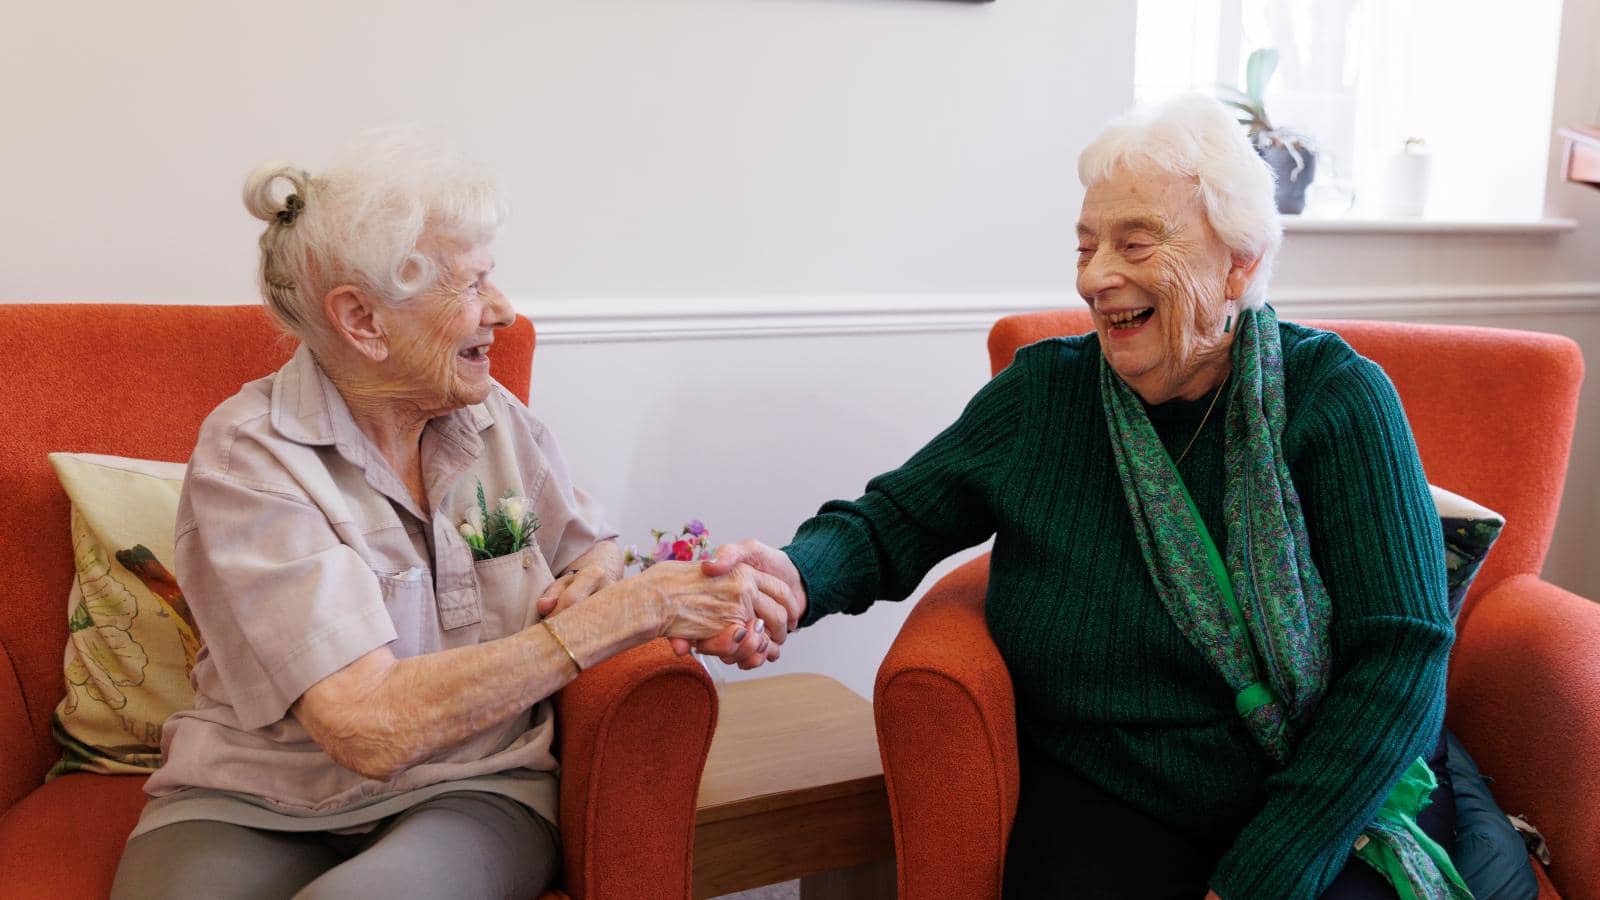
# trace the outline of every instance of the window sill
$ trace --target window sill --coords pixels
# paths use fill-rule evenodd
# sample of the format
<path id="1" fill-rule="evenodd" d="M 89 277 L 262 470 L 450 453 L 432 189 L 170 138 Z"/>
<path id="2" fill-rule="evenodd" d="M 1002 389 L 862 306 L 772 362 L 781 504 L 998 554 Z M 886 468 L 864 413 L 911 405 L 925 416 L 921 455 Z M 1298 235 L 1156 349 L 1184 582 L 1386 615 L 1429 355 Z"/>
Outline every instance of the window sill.
<path id="1" fill-rule="evenodd" d="M 1282 219 L 1285 231 L 1295 233 L 1411 234 L 1456 234 L 1521 235 L 1555 234 L 1575 230 L 1578 224 L 1575 219 L 1550 217 L 1530 220 L 1468 220 L 1413 218 L 1330 218 L 1284 215 Z"/>

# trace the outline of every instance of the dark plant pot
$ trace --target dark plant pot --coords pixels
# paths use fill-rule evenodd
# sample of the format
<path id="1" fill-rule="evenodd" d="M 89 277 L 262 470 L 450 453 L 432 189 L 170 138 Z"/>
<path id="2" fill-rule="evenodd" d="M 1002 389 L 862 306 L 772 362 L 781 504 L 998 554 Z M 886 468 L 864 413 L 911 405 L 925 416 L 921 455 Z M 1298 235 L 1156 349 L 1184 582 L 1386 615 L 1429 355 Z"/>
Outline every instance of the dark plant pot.
<path id="1" fill-rule="evenodd" d="M 1272 169 L 1276 178 L 1275 199 L 1278 211 L 1283 214 L 1300 214 L 1305 206 L 1305 192 L 1315 177 L 1316 157 L 1314 150 L 1302 145 L 1296 149 L 1302 163 L 1297 163 L 1293 155 L 1283 145 L 1275 143 L 1268 146 L 1257 148 L 1259 153 Z"/>

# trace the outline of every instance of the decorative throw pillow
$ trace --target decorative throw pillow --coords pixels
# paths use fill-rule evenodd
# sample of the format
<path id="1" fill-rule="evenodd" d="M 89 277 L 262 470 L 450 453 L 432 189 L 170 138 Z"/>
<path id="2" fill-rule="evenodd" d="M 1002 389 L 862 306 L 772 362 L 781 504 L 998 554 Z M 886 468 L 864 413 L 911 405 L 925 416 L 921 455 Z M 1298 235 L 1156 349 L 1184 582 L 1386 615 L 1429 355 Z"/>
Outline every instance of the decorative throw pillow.
<path id="1" fill-rule="evenodd" d="M 185 466 L 179 464 L 88 454 L 54 453 L 49 458 L 71 502 L 71 531 L 76 575 L 67 600 L 68 641 L 64 660 L 66 694 L 53 715 L 53 731 L 64 752 L 49 776 L 80 771 L 111 774 L 150 772 L 160 764 L 159 746 L 162 723 L 173 712 L 193 704 L 189 675 L 200 647 L 200 636 L 172 573 L 176 512 Z"/>
<path id="2" fill-rule="evenodd" d="M 1501 515 L 1468 499 L 1436 486 L 1429 485 L 1443 531 L 1446 557 L 1449 612 L 1453 618 L 1458 614 L 1468 591 L 1490 549 L 1506 523 Z"/>

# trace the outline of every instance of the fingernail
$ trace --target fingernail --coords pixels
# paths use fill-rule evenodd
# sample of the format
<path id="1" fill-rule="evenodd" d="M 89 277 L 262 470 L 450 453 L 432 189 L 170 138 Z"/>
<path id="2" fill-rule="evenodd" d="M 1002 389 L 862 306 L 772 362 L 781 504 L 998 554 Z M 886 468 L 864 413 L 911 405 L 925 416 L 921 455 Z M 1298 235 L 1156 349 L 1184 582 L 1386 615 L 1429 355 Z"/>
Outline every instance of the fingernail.
<path id="1" fill-rule="evenodd" d="M 764 654 L 768 649 L 770 645 L 770 638 L 763 637 L 762 641 L 756 652 Z"/>
<path id="2" fill-rule="evenodd" d="M 755 622 L 755 627 L 758 633 L 764 632 L 765 628 L 764 620 L 758 618 Z"/>
<path id="3" fill-rule="evenodd" d="M 733 639 L 736 644 L 743 642 L 748 634 L 748 630 L 745 628 L 741 628 L 735 632 Z"/>

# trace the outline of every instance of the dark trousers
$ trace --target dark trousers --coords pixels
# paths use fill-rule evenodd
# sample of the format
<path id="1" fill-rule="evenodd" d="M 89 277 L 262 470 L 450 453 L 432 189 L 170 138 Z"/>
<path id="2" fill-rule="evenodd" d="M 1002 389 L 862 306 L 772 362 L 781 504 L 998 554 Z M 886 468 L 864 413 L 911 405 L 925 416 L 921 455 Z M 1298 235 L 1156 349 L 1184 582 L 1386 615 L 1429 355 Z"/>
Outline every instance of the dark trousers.
<path id="1" fill-rule="evenodd" d="M 1131 808 L 1068 771 L 1021 738 L 1021 783 L 1017 815 L 1008 847 L 1003 892 L 1005 900 L 1047 900 L 1054 897 L 1080 900 L 1204 900 L 1210 875 L 1231 844 L 1231 836 L 1208 839 L 1186 834 Z M 1442 739 L 1429 761 L 1440 784 L 1417 820 L 1424 830 L 1448 851 L 1454 847 L 1454 796 L 1445 767 L 1445 751 Z M 1395 900 L 1395 890 L 1367 864 L 1353 858 L 1322 896 L 1322 900 Z"/>

